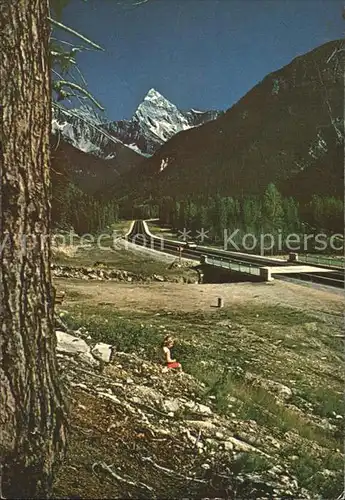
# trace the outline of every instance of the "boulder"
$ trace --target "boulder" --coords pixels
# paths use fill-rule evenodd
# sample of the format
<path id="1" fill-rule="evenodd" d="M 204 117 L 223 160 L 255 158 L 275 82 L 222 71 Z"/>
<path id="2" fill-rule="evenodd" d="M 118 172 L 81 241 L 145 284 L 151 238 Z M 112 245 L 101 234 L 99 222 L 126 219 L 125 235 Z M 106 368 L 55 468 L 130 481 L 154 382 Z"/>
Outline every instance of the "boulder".
<path id="1" fill-rule="evenodd" d="M 288 387 L 280 383 L 270 380 L 264 380 L 262 381 L 261 382 L 261 386 L 269 391 L 270 391 L 276 394 L 280 399 L 287 400 L 291 398 L 293 393 L 292 394 L 292 390 Z"/>
<path id="2" fill-rule="evenodd" d="M 156 274 L 155 275 L 154 273 L 153 278 L 156 281 L 163 282 L 165 281 L 164 277 Z"/>
<path id="3" fill-rule="evenodd" d="M 293 394 L 292 390 L 287 386 L 281 383 L 271 380 L 262 378 L 255 375 L 249 372 L 245 373 L 245 378 L 250 381 L 255 385 L 260 386 L 269 392 L 275 394 L 277 398 L 285 401 L 291 398 Z"/>
<path id="4" fill-rule="evenodd" d="M 187 420 L 186 419 L 185 424 L 198 430 L 204 431 L 207 435 L 209 432 L 212 436 L 217 428 L 217 426 L 216 425 L 209 421 L 199 420 Z"/>
<path id="5" fill-rule="evenodd" d="M 142 385 L 135 385 L 131 390 L 131 394 L 136 397 L 140 399 L 140 402 L 144 404 L 147 403 L 161 403 L 162 399 L 162 397 L 161 393 L 150 387 Z M 171 411 L 173 410 L 168 410 Z"/>
<path id="6" fill-rule="evenodd" d="M 62 331 L 58 330 L 56 331 L 57 343 L 57 351 L 69 354 L 75 354 L 86 353 L 90 352 L 90 348 L 86 342 L 82 339 Z"/>
<path id="7" fill-rule="evenodd" d="M 228 446 L 227 444 L 228 449 L 230 448 L 230 444 L 232 444 L 234 450 L 235 450 L 239 452 L 255 452 L 265 456 L 267 456 L 266 454 L 257 448 L 249 444 L 239 440 L 233 437 L 228 437 L 227 440 Z"/>
<path id="8" fill-rule="evenodd" d="M 90 351 L 90 348 L 86 342 L 82 339 L 74 336 L 62 331 L 58 330 L 56 331 L 57 345 L 57 352 L 58 352 L 72 356 L 75 356 L 90 365 L 98 365 L 98 361 L 93 357 Z"/>
<path id="9" fill-rule="evenodd" d="M 207 406 L 193 401 L 186 401 L 188 402 L 184 403 L 185 408 L 189 410 L 193 413 L 200 415 L 205 415 L 211 416 L 213 413 L 211 409 Z"/>
<path id="10" fill-rule="evenodd" d="M 91 351 L 92 355 L 97 359 L 107 363 L 109 363 L 111 359 L 112 355 L 113 347 L 112 345 L 101 342 L 95 345 Z"/>
<path id="11" fill-rule="evenodd" d="M 164 400 L 162 404 L 163 410 L 167 412 L 168 413 L 172 412 L 174 413 L 178 411 L 180 407 L 180 402 L 176 399 L 172 398 L 168 398 Z"/>
<path id="12" fill-rule="evenodd" d="M 223 447 L 225 451 L 232 451 L 234 448 L 234 444 L 230 441 L 224 441 L 222 444 Z"/>

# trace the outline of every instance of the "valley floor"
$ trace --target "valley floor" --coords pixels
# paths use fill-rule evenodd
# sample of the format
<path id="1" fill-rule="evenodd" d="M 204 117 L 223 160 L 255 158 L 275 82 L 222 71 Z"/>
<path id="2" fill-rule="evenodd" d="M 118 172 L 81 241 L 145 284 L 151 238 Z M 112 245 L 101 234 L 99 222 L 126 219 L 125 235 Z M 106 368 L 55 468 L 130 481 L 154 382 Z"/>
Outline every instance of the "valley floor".
<path id="1" fill-rule="evenodd" d="M 133 309 L 143 311 L 195 311 L 212 312 L 217 303 L 217 298 L 222 297 L 227 307 L 242 305 L 252 305 L 285 306 L 315 312 L 319 314 L 342 314 L 343 306 L 343 291 L 326 287 L 317 288 L 277 280 L 269 283 L 190 284 L 186 286 L 185 284 L 164 282 L 164 283 L 135 284 L 74 280 L 56 280 L 57 286 L 67 292 L 67 305 L 69 301 L 69 290 L 73 294 L 73 303 L 83 303 L 87 305 L 101 304 L 105 302 L 109 305 L 113 304 L 117 309 Z"/>

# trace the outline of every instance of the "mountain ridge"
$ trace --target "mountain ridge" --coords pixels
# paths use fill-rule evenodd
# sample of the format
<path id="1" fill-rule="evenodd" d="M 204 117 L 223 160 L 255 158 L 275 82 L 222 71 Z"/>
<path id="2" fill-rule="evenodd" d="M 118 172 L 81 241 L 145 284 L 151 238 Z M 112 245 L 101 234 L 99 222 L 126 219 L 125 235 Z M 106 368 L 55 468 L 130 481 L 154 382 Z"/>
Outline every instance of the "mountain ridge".
<path id="1" fill-rule="evenodd" d="M 131 119 L 127 120 L 112 121 L 96 113 L 93 109 L 86 106 L 69 110 L 58 106 L 54 106 L 52 126 L 53 133 L 60 132 L 64 139 L 78 149 L 84 152 L 89 153 L 104 159 L 110 159 L 114 157 L 113 144 L 119 143 L 145 157 L 152 155 L 157 149 L 178 132 L 199 126 L 203 123 L 217 118 L 222 112 L 218 111 L 181 110 L 152 87 L 139 104 Z"/>
<path id="2" fill-rule="evenodd" d="M 342 165 L 335 150 L 342 147 L 344 141 L 343 118 L 343 79 L 342 70 L 344 59 L 344 40 L 336 40 L 325 44 L 295 58 L 287 65 L 269 74 L 241 99 L 218 118 L 197 128 L 181 132 L 170 139 L 150 158 L 143 162 L 135 173 L 135 179 L 125 178 L 132 196 L 141 198 L 150 197 L 173 196 L 181 199 L 186 196 L 197 194 L 204 195 L 219 193 L 225 195 L 254 194 L 262 192 L 269 183 L 273 182 L 283 189 L 289 185 L 287 195 L 293 195 L 293 178 L 303 180 L 303 185 L 298 186 L 303 198 L 307 198 L 323 187 L 325 177 L 323 170 L 331 161 L 332 181 L 328 191 L 341 196 Z"/>

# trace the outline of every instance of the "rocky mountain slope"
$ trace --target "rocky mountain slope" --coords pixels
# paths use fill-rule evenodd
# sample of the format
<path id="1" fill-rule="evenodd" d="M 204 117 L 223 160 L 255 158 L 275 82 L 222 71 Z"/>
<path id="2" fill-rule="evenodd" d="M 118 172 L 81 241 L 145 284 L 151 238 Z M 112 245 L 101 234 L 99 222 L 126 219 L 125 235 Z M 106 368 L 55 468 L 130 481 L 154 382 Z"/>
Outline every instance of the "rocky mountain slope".
<path id="1" fill-rule="evenodd" d="M 54 107 L 53 129 L 54 133 L 60 132 L 64 140 L 83 152 L 92 154 L 102 158 L 114 158 L 120 145 L 148 157 L 176 133 L 195 127 L 218 117 L 221 113 L 217 111 L 199 111 L 195 110 L 181 111 L 173 104 L 154 89 L 150 89 L 130 120 L 110 121 L 98 114 L 93 110 L 87 107 L 82 107 L 78 109 L 66 110 Z"/>
<path id="2" fill-rule="evenodd" d="M 77 186 L 83 191 L 89 194 L 106 190 L 110 184 L 116 184 L 121 175 L 135 167 L 142 161 L 143 157 L 120 143 L 116 144 L 112 143 L 112 149 L 111 158 L 105 159 L 83 151 L 75 147 L 62 138 L 55 135 L 52 139 L 52 151 L 51 155 L 53 183 L 55 188 L 62 188 L 71 182 Z"/>
<path id="3" fill-rule="evenodd" d="M 288 65 L 270 74 L 223 115 L 214 120 L 199 127 L 179 133 L 162 146 L 154 156 L 143 163 L 134 178 L 126 178 L 125 184 L 136 198 L 151 195 L 156 198 L 166 195 L 181 197 L 186 195 L 219 193 L 225 195 L 253 194 L 262 192 L 271 181 L 287 194 L 294 194 L 296 188 L 304 199 L 315 193 L 326 191 L 326 194 L 342 196 L 343 164 L 341 151 L 344 143 L 343 110 L 343 81 L 344 41 L 336 40 L 325 44 L 294 60 Z"/>
<path id="4" fill-rule="evenodd" d="M 218 417 L 214 411 L 212 398 L 208 405 L 197 401 L 195 393 L 202 391 L 202 386 L 192 377 L 186 374 L 164 373 L 159 365 L 148 362 L 136 355 L 114 351 L 111 345 L 103 343 L 88 345 L 78 332 L 67 333 L 57 330 L 59 360 L 69 384 L 76 409 L 73 413 L 73 427 L 85 427 L 85 417 L 96 426 L 91 438 L 98 441 L 100 448 L 115 444 L 114 454 L 110 463 L 107 459 L 107 452 L 89 457 L 90 478 L 74 485 L 68 469 L 76 463 L 72 461 L 61 469 L 55 489 L 69 497 L 77 488 L 85 493 L 94 488 L 101 478 L 108 478 L 100 498 L 132 498 L 175 498 L 188 491 L 194 497 L 204 497 L 213 490 L 222 495 L 226 492 L 236 488 L 240 499 L 251 493 L 251 498 L 311 498 L 307 491 L 299 487 L 297 481 L 284 466 L 272 464 L 264 474 L 243 471 L 236 475 L 229 469 L 245 455 L 268 462 L 271 447 L 278 446 L 275 440 L 264 434 L 259 437 L 254 422 L 249 422 L 236 432 L 226 419 Z M 250 445 L 248 441 L 260 440 L 260 447 Z M 77 475 L 80 480 L 83 470 L 79 465 Z"/>
<path id="5" fill-rule="evenodd" d="M 221 112 L 213 111 L 208 111 L 204 112 L 195 110 L 191 110 L 186 112 L 180 110 L 173 104 L 153 88 L 148 92 L 143 101 L 138 107 L 132 119 L 128 121 L 114 122 L 110 124 L 108 130 L 122 140 L 125 144 L 135 146 L 142 152 L 146 154 L 152 154 L 169 139 L 179 132 L 196 127 L 206 122 L 213 120 L 219 116 Z"/>

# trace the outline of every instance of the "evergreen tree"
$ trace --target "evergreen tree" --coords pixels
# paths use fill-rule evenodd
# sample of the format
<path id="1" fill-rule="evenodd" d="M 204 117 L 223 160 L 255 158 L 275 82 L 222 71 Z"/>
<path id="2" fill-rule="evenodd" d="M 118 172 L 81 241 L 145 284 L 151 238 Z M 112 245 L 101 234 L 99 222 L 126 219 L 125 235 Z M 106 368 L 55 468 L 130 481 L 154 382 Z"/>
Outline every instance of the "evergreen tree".
<path id="1" fill-rule="evenodd" d="M 186 216 L 186 220 L 187 228 L 192 230 L 193 231 L 197 230 L 197 207 L 195 203 L 191 200 L 188 200 Z"/>
<path id="2" fill-rule="evenodd" d="M 213 226 L 216 237 L 222 239 L 224 231 L 227 227 L 228 220 L 226 203 L 226 199 L 217 194 L 214 200 L 213 222 Z"/>
<path id="3" fill-rule="evenodd" d="M 284 224 L 284 231 L 287 233 L 293 233 L 299 230 L 300 228 L 299 213 L 299 209 L 298 204 L 294 198 L 290 197 L 283 200 Z"/>
<path id="4" fill-rule="evenodd" d="M 198 206 L 196 218 L 197 220 L 198 230 L 200 230 L 204 229 L 205 231 L 209 230 L 210 223 L 208 210 L 207 205 L 206 207 L 203 203 Z"/>
<path id="5" fill-rule="evenodd" d="M 273 183 L 270 183 L 267 187 L 264 195 L 263 206 L 263 216 L 265 221 L 268 226 L 270 225 L 276 229 L 281 228 L 284 214 L 283 210 L 281 194 Z"/>
<path id="6" fill-rule="evenodd" d="M 186 209 L 186 202 L 182 201 L 179 204 L 178 223 L 179 229 L 182 230 L 185 228 L 187 228 Z"/>

